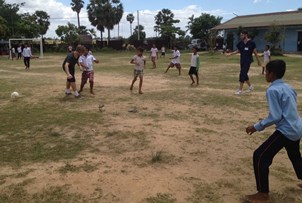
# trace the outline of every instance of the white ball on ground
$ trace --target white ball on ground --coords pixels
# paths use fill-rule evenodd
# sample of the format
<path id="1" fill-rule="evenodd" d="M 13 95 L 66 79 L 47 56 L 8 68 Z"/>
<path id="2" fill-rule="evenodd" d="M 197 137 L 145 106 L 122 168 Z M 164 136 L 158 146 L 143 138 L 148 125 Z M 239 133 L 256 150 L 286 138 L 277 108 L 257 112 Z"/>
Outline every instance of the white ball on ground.
<path id="1" fill-rule="evenodd" d="M 19 97 L 19 93 L 17 92 L 12 92 L 11 94 L 11 98 L 15 98 Z"/>

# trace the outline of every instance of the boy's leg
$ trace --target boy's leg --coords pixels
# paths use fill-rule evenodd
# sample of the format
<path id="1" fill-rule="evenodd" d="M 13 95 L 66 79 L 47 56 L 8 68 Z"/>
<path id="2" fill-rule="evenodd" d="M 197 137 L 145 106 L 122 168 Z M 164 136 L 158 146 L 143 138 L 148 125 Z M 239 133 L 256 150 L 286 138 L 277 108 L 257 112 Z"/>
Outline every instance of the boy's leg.
<path id="1" fill-rule="evenodd" d="M 256 178 L 257 190 L 262 193 L 268 193 L 269 191 L 269 181 L 268 177 L 269 173 L 269 167 L 272 163 L 272 161 L 275 155 L 284 147 L 285 143 L 285 139 L 286 139 L 283 134 L 278 131 L 275 131 L 265 142 L 256 149 L 253 155 L 253 161 L 255 177 Z"/>
<path id="2" fill-rule="evenodd" d="M 197 85 L 199 85 L 199 76 L 197 71 L 196 76 Z"/>
<path id="3" fill-rule="evenodd" d="M 288 138 L 285 147 L 286 150 L 289 158 L 293 166 L 298 179 L 302 180 L 302 160 L 300 150 L 300 140 L 294 141 L 288 140 Z"/>
<path id="4" fill-rule="evenodd" d="M 143 76 L 138 77 L 140 78 L 139 87 L 139 94 L 143 94 L 142 89 L 143 80 Z"/>
<path id="5" fill-rule="evenodd" d="M 130 89 L 131 90 L 133 90 L 133 86 L 136 80 L 137 80 L 137 76 L 134 76 L 134 77 L 131 84 Z"/>
<path id="6" fill-rule="evenodd" d="M 172 67 L 174 66 L 172 65 L 174 64 L 170 63 L 167 68 L 165 72 L 166 74 L 171 66 Z"/>
<path id="7" fill-rule="evenodd" d="M 66 86 L 65 93 L 66 95 L 70 95 L 71 94 L 70 89 L 70 82 L 66 81 Z"/>
<path id="8" fill-rule="evenodd" d="M 269 202 L 269 181 L 268 177 L 269 173 L 269 166 L 270 166 L 275 155 L 284 147 L 285 141 L 286 138 L 279 131 L 275 131 L 265 142 L 256 149 L 253 155 L 253 163 L 255 176 L 257 187 L 258 193 L 250 195 L 245 195 L 245 200 L 249 202 Z"/>
<path id="9" fill-rule="evenodd" d="M 192 81 L 191 85 L 193 85 L 195 82 L 193 77 L 192 74 L 189 74 L 190 77 Z"/>
<path id="10" fill-rule="evenodd" d="M 85 71 L 83 71 L 82 74 L 81 83 L 79 92 L 82 92 L 85 85 L 87 83 L 88 77 Z"/>
<path id="11" fill-rule="evenodd" d="M 70 85 L 72 89 L 74 92 L 74 96 L 77 97 L 79 96 L 79 94 L 76 87 L 76 83 L 74 82 L 70 82 Z"/>
<path id="12" fill-rule="evenodd" d="M 179 72 L 179 75 L 181 75 L 181 66 L 182 65 L 178 64 L 176 66 Z"/>

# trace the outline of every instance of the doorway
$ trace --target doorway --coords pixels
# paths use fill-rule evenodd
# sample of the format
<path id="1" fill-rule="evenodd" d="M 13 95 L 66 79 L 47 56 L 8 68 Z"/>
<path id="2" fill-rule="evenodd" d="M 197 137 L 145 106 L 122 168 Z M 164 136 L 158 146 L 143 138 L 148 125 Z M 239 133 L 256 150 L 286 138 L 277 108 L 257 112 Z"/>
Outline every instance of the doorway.
<path id="1" fill-rule="evenodd" d="M 298 34 L 297 49 L 297 51 L 300 51 L 298 52 L 302 51 L 302 31 L 299 31 Z"/>

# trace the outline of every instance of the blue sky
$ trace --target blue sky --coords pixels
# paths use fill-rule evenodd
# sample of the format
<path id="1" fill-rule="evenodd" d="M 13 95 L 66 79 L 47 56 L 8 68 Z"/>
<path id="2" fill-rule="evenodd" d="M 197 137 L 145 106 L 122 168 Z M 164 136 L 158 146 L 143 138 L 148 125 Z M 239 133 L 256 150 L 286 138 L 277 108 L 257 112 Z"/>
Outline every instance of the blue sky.
<path id="1" fill-rule="evenodd" d="M 177 26 L 181 27 L 184 31 L 187 24 L 187 20 L 192 14 L 196 17 L 200 16 L 203 13 L 208 13 L 212 15 L 223 17 L 222 23 L 238 15 L 245 15 L 296 10 L 302 7 L 302 0 L 218 0 L 121 0 L 124 7 L 124 16 L 121 21 L 118 30 L 117 25 L 111 33 L 113 37 L 121 36 L 125 37 L 129 37 L 130 33 L 130 24 L 125 20 L 127 13 L 132 13 L 135 15 L 135 19 L 133 27 L 137 25 L 137 10 L 139 10 L 139 14 L 140 24 L 144 26 L 148 37 L 153 37 L 156 35 L 153 30 L 154 22 L 154 17 L 158 12 L 164 8 L 170 9 L 174 14 L 176 19 L 181 21 Z M 58 25 L 65 25 L 69 22 L 76 24 L 76 13 L 71 10 L 70 5 L 71 0 L 4 0 L 8 3 L 18 3 L 25 2 L 25 5 L 20 12 L 27 12 L 32 13 L 36 10 L 45 10 L 50 16 L 50 21 L 51 25 L 46 35 L 50 37 L 56 37 L 55 30 Z M 81 25 L 91 28 L 90 24 L 87 18 L 86 6 L 89 2 L 89 0 L 84 0 L 85 6 L 80 14 L 81 21 Z"/>

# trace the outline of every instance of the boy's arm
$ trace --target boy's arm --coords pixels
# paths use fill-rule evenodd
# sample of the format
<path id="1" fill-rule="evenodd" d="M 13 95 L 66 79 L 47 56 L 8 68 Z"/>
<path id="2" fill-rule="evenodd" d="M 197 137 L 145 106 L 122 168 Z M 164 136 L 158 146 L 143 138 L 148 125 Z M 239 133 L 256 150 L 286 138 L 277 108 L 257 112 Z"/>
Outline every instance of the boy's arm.
<path id="1" fill-rule="evenodd" d="M 133 58 L 130 62 L 132 64 L 138 65 Z"/>
<path id="2" fill-rule="evenodd" d="M 71 79 L 72 77 L 72 76 L 69 71 L 69 67 L 68 69 L 69 64 L 70 63 L 66 62 L 64 68 L 68 79 Z"/>
<path id="3" fill-rule="evenodd" d="M 199 55 L 196 59 L 196 68 L 198 72 L 200 65 L 200 57 Z"/>
<path id="4" fill-rule="evenodd" d="M 282 109 L 279 103 L 279 100 L 277 92 L 273 91 L 268 91 L 267 94 L 267 99 L 269 107 L 269 113 L 268 117 L 260 121 L 254 125 L 254 126 L 257 131 L 261 131 L 265 129 L 267 127 L 277 123 L 282 119 Z"/>

